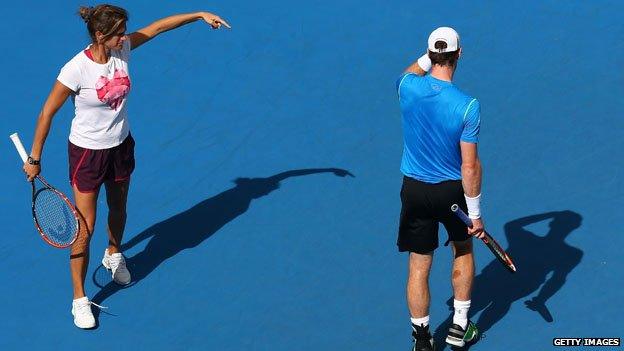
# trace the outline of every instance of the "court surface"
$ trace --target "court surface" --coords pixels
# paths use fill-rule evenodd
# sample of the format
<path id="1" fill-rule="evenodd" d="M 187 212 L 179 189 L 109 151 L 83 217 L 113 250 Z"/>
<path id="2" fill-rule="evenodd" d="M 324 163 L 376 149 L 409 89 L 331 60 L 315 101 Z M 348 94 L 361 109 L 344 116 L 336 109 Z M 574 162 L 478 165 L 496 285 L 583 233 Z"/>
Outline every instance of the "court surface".
<path id="1" fill-rule="evenodd" d="M 171 14 L 199 10 L 215 12 L 230 22 L 232 31 L 213 31 L 199 22 L 165 34 L 133 52 L 131 66 L 130 124 L 136 143 L 137 168 L 132 180 L 124 248 L 135 281 L 129 288 L 117 289 L 99 264 L 105 245 L 106 198 L 102 193 L 86 286 L 90 298 L 109 308 L 98 314 L 99 328 L 85 332 L 72 326 L 68 252 L 51 248 L 37 236 L 30 213 L 30 189 L 8 135 L 19 131 L 29 150 L 38 113 L 62 65 L 89 42 L 86 30 L 76 11 L 83 2 L 61 1 L 34 5 L 26 1 L 6 3 L 2 15 L 4 87 L 0 143 L 3 191 L 0 217 L 4 227 L 0 244 L 2 317 L 0 343 L 1 350 L 138 349 L 163 350 L 408 350 L 411 346 L 409 319 L 404 297 L 407 256 L 397 252 L 395 244 L 398 221 L 402 134 L 395 82 L 401 71 L 424 52 L 428 33 L 437 26 L 453 26 L 461 33 L 464 52 L 454 83 L 480 100 L 482 108 L 480 153 L 484 167 L 483 210 L 487 228 L 515 258 L 519 272 L 513 276 L 506 272 L 483 245 L 476 243 L 477 274 L 471 313 L 485 335 L 472 350 L 550 350 L 554 337 L 622 337 L 622 267 L 623 147 L 624 51 L 621 1 L 416 2 L 412 1 L 225 1 L 209 3 L 194 0 L 182 2 L 133 1 L 123 5 L 130 13 L 129 31 Z M 67 139 L 73 108 L 69 102 L 57 113 L 43 156 L 43 176 L 67 193 Z M 431 279 L 431 323 L 441 347 L 450 313 L 450 249 L 442 247 L 436 253 Z M 545 295 L 547 309 L 530 310 L 524 302 Z"/>

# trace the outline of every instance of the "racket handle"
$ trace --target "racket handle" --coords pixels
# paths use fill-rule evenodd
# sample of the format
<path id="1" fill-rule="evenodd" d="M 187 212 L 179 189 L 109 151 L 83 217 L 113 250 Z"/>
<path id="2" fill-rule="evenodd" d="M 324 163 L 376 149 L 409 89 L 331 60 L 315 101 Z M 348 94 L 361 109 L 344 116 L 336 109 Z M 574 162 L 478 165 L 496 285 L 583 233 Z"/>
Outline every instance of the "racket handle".
<path id="1" fill-rule="evenodd" d="M 14 144 L 23 162 L 26 163 L 28 158 L 28 155 L 18 135 L 18 133 L 14 133 L 10 135 L 10 137 Z"/>
<path id="2" fill-rule="evenodd" d="M 457 204 L 453 204 L 451 207 L 451 211 L 459 218 L 471 229 L 473 225 L 472 221 L 465 213 Z"/>
<path id="3" fill-rule="evenodd" d="M 472 228 L 473 226 L 472 220 L 468 217 L 465 213 L 457 204 L 453 204 L 451 207 L 451 211 L 467 225 L 467 227 Z M 491 236 L 486 232 L 484 232 L 484 236 L 481 240 L 486 244 L 490 242 Z"/>

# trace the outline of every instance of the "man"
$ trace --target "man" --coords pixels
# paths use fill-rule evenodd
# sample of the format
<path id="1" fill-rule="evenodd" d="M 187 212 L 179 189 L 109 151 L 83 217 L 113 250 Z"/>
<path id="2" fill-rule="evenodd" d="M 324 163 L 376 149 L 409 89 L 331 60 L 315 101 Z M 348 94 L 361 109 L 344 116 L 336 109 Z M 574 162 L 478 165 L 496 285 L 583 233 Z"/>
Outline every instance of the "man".
<path id="1" fill-rule="evenodd" d="M 460 347 L 475 338 L 478 332 L 475 325 L 468 320 L 474 269 L 474 263 L 471 236 L 483 237 L 484 228 L 480 213 L 481 166 L 477 153 L 477 144 L 480 125 L 480 106 L 478 101 L 459 90 L 452 82 L 462 50 L 457 32 L 450 27 L 441 27 L 432 32 L 428 40 L 428 52 L 409 67 L 397 82 L 397 87 L 403 120 L 404 146 L 401 169 L 404 175 L 401 193 L 402 206 L 397 244 L 400 252 L 409 252 L 409 273 L 407 285 L 407 297 L 413 331 L 414 351 L 436 350 L 429 329 L 429 312 L 430 298 L 428 280 L 434 251 L 438 246 L 438 233 L 439 223 L 443 224 L 448 233 L 454 254 L 452 280 L 454 296 L 454 317 L 445 342 Z M 468 229 L 449 209 L 454 202 L 466 211 L 473 222 L 473 227 Z"/>

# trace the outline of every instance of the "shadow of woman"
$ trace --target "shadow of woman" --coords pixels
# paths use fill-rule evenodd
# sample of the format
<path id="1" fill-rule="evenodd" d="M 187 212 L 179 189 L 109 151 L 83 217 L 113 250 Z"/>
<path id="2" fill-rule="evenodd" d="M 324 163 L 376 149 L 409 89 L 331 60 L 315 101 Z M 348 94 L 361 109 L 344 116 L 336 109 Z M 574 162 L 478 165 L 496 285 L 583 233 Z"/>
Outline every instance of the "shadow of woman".
<path id="1" fill-rule="evenodd" d="M 567 275 L 581 262 L 583 251 L 566 243 L 565 238 L 573 231 L 581 226 L 582 216 L 572 211 L 566 210 L 557 212 L 551 212 L 524 217 L 508 222 L 505 226 L 505 234 L 509 244 L 508 253 L 513 259 L 518 271 L 512 275 L 496 260 L 491 261 L 474 280 L 470 313 L 472 319 L 478 312 L 482 312 L 476 324 L 482 336 L 495 324 L 505 316 L 514 302 L 536 293 L 533 297 L 523 302 L 526 307 L 539 313 L 548 324 L 554 320 L 545 303 L 562 288 L 565 283 Z M 528 225 L 546 220 L 550 220 L 548 233 L 544 236 L 539 236 L 525 229 Z M 435 339 L 439 345 L 443 345 L 447 329 L 452 321 L 452 314 L 435 330 Z M 447 302 L 452 312 L 452 297 Z"/>
<path id="2" fill-rule="evenodd" d="M 232 220 L 246 212 L 252 200 L 260 198 L 279 188 L 282 181 L 288 178 L 321 173 L 331 173 L 340 177 L 353 176 L 349 171 L 336 168 L 318 168 L 314 169 L 303 169 L 286 171 L 266 178 L 239 178 L 234 181 L 235 186 L 215 196 L 205 200 L 185 211 L 151 226 L 122 245 L 122 250 L 126 251 L 145 240 L 149 240 L 144 249 L 135 255 L 126 259 L 132 275 L 132 285 L 137 284 L 163 263 L 183 250 L 195 248 Z M 99 267 L 93 274 L 93 281 L 102 288 L 91 300 L 96 303 L 100 304 L 119 290 L 124 288 L 109 280 L 104 286 L 97 283 Z"/>

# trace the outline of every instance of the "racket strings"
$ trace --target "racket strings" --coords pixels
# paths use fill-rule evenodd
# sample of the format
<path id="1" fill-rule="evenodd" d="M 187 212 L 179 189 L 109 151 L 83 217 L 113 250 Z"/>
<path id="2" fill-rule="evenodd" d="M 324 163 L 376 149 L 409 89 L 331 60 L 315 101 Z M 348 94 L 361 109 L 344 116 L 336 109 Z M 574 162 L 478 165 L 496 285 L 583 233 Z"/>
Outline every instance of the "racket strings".
<path id="1" fill-rule="evenodd" d="M 34 206 L 36 219 L 39 226 L 44 235 L 54 243 L 62 246 L 70 244 L 73 240 L 77 231 L 77 221 L 70 206 L 65 202 L 63 198 L 53 191 L 48 189 L 44 189 L 39 191 L 35 199 Z"/>

